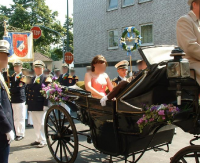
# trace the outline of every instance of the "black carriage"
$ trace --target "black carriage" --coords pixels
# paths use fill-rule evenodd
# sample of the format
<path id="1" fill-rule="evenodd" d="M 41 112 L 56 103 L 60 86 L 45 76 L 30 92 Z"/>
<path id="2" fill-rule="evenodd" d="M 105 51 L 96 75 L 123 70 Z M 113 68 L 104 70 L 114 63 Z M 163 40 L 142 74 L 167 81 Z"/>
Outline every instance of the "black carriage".
<path id="1" fill-rule="evenodd" d="M 78 135 L 86 135 L 88 142 L 92 142 L 95 148 L 101 152 L 111 156 L 110 162 L 112 162 L 112 156 L 123 156 L 126 163 L 128 156 L 132 156 L 133 162 L 137 162 L 141 158 L 145 151 L 153 149 L 156 150 L 164 150 L 163 146 L 167 147 L 166 151 L 168 151 L 174 135 L 175 126 L 177 126 L 184 130 L 184 131 L 195 135 L 200 133 L 199 122 L 199 106 L 198 102 L 199 86 L 196 81 L 196 80 L 189 77 L 188 67 L 188 63 L 181 59 L 182 54 L 179 48 L 174 50 L 175 46 L 154 46 L 139 49 L 140 54 L 147 64 L 148 68 L 140 73 L 125 89 L 116 96 L 116 100 L 107 101 L 107 106 L 101 107 L 100 100 L 91 97 L 90 92 L 80 89 L 72 89 L 68 88 L 69 101 L 65 104 L 78 114 L 76 117 L 71 117 L 64 107 L 57 105 L 52 106 L 47 112 L 45 120 L 45 133 L 49 149 L 56 161 L 62 163 L 73 163 L 76 159 L 78 151 Z M 165 123 L 153 123 L 145 127 L 142 133 L 140 133 L 137 123 L 138 119 L 141 118 L 144 113 L 142 106 L 142 104 L 150 105 L 157 104 L 165 104 L 173 104 L 180 107 L 181 112 L 174 117 L 173 124 L 169 125 Z M 82 123 L 89 126 L 89 130 L 81 131 L 77 131 L 76 127 L 74 123 L 74 119 L 78 120 Z M 196 158 L 199 154 L 197 151 L 195 155 L 189 155 Z M 135 154 L 140 154 L 139 157 L 135 158 Z M 170 55 L 172 50 L 174 55 Z M 195 76 L 195 72 L 193 69 L 192 71 Z"/>

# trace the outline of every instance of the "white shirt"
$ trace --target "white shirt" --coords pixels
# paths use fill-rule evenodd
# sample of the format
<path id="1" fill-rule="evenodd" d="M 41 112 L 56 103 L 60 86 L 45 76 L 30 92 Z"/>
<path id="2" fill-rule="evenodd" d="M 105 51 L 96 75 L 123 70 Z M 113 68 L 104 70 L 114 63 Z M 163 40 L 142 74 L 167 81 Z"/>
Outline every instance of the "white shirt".
<path id="1" fill-rule="evenodd" d="M 122 78 L 123 77 L 119 76 L 120 77 L 122 81 L 127 81 L 127 78 L 126 77 Z"/>
<path id="2" fill-rule="evenodd" d="M 20 74 L 16 74 L 15 79 L 16 82 L 18 76 L 20 76 L 22 72 L 18 73 Z"/>
<path id="3" fill-rule="evenodd" d="M 40 75 L 35 77 L 34 84 L 35 82 L 35 81 L 43 74 Z"/>

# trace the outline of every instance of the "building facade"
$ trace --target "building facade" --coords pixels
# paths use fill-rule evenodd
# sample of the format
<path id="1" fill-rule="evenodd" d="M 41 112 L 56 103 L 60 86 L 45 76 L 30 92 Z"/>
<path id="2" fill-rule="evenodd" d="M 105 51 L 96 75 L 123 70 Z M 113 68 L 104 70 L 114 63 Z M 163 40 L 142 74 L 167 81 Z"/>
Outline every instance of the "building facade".
<path id="1" fill-rule="evenodd" d="M 74 37 L 74 64 L 77 75 L 83 80 L 85 71 L 85 66 L 89 65 L 95 55 L 101 54 L 105 56 L 109 64 L 107 72 L 112 79 L 117 75 L 114 65 L 117 62 L 124 59 L 129 60 L 129 55 L 119 47 L 119 41 L 124 28 L 133 26 L 140 31 L 142 38 L 142 46 L 159 45 L 176 45 L 176 23 L 178 19 L 189 11 L 189 7 L 187 4 L 187 0 L 84 0 L 73 0 L 74 4 L 74 15 L 73 13 L 74 23 L 73 29 Z M 132 55 L 133 70 L 136 70 L 135 63 L 136 60 L 140 59 L 138 52 L 133 52 Z"/>

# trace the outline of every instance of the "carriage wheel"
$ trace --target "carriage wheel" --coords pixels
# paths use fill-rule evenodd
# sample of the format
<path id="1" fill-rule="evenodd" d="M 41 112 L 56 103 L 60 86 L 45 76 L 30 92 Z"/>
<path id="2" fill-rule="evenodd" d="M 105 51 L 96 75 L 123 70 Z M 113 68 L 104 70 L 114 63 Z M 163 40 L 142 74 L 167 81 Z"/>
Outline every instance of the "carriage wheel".
<path id="1" fill-rule="evenodd" d="M 44 128 L 45 126 L 45 133 L 47 141 L 47 144 L 50 151 L 55 160 L 59 163 L 74 163 L 76 159 L 78 151 L 78 138 L 76 128 L 72 119 L 68 112 L 61 106 L 55 105 L 51 107 L 50 107 L 46 114 Z"/>
<path id="2" fill-rule="evenodd" d="M 200 163 L 200 145 L 195 145 L 193 146 L 189 146 L 182 149 L 175 154 L 171 161 L 171 163 Z"/>

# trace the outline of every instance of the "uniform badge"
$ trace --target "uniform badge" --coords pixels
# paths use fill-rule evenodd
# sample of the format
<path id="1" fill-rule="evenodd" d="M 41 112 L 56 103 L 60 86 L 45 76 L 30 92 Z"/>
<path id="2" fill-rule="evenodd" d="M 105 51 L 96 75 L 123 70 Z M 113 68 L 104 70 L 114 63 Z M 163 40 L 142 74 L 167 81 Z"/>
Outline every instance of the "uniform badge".
<path id="1" fill-rule="evenodd" d="M 22 87 L 23 86 L 23 82 L 20 82 L 19 85 L 19 87 Z"/>
<path id="2" fill-rule="evenodd" d="M 72 79 L 69 79 L 69 83 L 72 83 Z"/>

